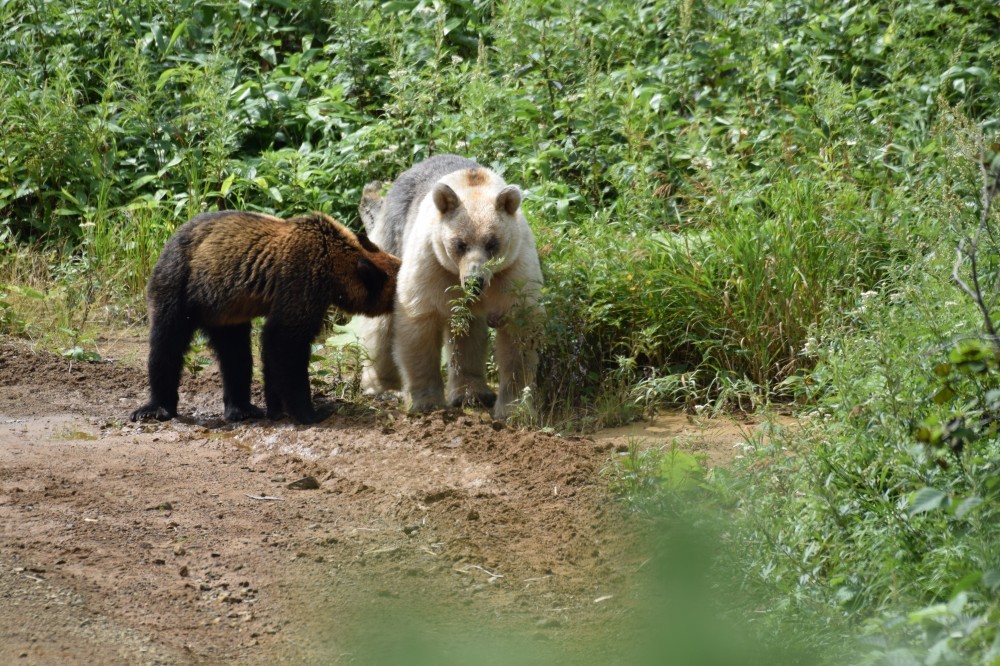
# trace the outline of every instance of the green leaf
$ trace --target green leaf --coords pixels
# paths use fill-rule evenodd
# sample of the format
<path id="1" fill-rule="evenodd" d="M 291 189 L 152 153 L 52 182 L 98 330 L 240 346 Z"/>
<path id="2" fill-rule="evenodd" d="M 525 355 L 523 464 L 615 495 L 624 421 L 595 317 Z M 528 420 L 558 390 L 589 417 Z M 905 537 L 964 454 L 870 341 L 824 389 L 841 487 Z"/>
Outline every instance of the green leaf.
<path id="1" fill-rule="evenodd" d="M 950 612 L 946 604 L 935 604 L 912 612 L 907 615 L 910 624 L 917 624 L 927 620 L 932 620 L 949 616 Z"/>
<path id="2" fill-rule="evenodd" d="M 916 440 L 924 444 L 935 445 L 939 444 L 944 431 L 939 425 L 935 424 L 930 425 L 923 424 L 915 430 L 914 436 Z"/>
<path id="3" fill-rule="evenodd" d="M 396 1 L 385 3 L 382 7 L 382 12 L 387 13 L 400 13 L 412 11 L 415 7 L 417 3 L 412 1 Z"/>
<path id="4" fill-rule="evenodd" d="M 951 373 L 952 367 L 951 363 L 943 362 L 934 366 L 933 371 L 936 375 L 940 377 L 945 377 Z"/>
<path id="5" fill-rule="evenodd" d="M 165 54 L 170 51 L 174 44 L 180 36 L 186 29 L 187 25 L 187 20 L 184 20 L 175 28 L 167 45 L 165 50 Z"/>
<path id="6" fill-rule="evenodd" d="M 965 591 L 977 585 L 983 579 L 983 572 L 979 571 L 975 571 L 965 576 L 953 587 L 952 596 L 956 596 Z"/>
<path id="7" fill-rule="evenodd" d="M 956 395 L 955 391 L 948 386 L 944 386 L 935 393 L 932 399 L 935 404 L 941 405 L 953 399 Z"/>
<path id="8" fill-rule="evenodd" d="M 158 92 L 168 83 L 174 78 L 178 78 L 184 75 L 184 71 L 178 68 L 172 68 L 164 71 L 159 76 L 155 85 L 155 90 Z"/>
<path id="9" fill-rule="evenodd" d="M 235 173 L 229 175 L 223 182 L 220 187 L 220 193 L 223 197 L 227 196 L 234 182 L 236 175 Z"/>
<path id="10" fill-rule="evenodd" d="M 960 502 L 955 510 L 955 516 L 960 519 L 964 519 L 970 513 L 983 503 L 983 499 L 974 495 L 964 499 Z"/>
<path id="11" fill-rule="evenodd" d="M 32 299 L 39 300 L 45 300 L 45 294 L 35 289 L 28 286 L 12 286 L 9 287 L 10 291 L 20 294 Z"/>
<path id="12" fill-rule="evenodd" d="M 658 474 L 664 487 L 669 490 L 678 491 L 693 489 L 700 482 L 703 472 L 702 467 L 695 455 L 672 448 L 661 460 Z"/>
<path id="13" fill-rule="evenodd" d="M 910 499 L 910 516 L 935 510 L 947 505 L 949 498 L 948 494 L 938 489 L 929 487 L 925 487 L 915 492 Z"/>
<path id="14" fill-rule="evenodd" d="M 166 46 L 163 35 L 162 26 L 158 24 L 153 24 L 150 28 L 149 36 L 151 36 L 157 48 L 161 53 L 165 51 L 165 46 Z"/>
<path id="15" fill-rule="evenodd" d="M 88 351 L 79 346 L 67 349 L 61 349 L 60 352 L 63 357 L 73 360 L 91 363 L 101 362 L 101 355 L 94 351 Z"/>
<path id="16" fill-rule="evenodd" d="M 141 177 L 129 184 L 128 188 L 132 190 L 136 190 L 142 187 L 148 183 L 156 180 L 160 177 L 155 174 L 148 174 Z"/>

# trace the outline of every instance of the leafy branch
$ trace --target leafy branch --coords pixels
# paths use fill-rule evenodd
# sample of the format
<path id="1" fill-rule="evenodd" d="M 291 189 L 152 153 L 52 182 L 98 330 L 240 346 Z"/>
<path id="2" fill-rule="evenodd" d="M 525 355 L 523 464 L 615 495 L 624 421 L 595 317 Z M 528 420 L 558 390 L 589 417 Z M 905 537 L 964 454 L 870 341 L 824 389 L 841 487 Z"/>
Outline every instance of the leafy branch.
<path id="1" fill-rule="evenodd" d="M 952 278 L 956 283 L 973 301 L 980 310 L 990 340 L 995 347 L 1000 348 L 1000 342 L 993 319 L 984 298 L 979 274 L 978 255 L 980 244 L 984 234 L 992 236 L 992 231 L 989 226 L 992 201 L 1000 188 L 1000 174 L 991 174 L 986 159 L 985 141 L 982 132 L 977 132 L 975 138 L 981 182 L 981 206 L 979 223 L 973 235 L 960 241 L 956 250 L 956 257 L 952 272 Z M 969 261 L 971 286 L 960 275 L 961 268 L 966 259 Z"/>

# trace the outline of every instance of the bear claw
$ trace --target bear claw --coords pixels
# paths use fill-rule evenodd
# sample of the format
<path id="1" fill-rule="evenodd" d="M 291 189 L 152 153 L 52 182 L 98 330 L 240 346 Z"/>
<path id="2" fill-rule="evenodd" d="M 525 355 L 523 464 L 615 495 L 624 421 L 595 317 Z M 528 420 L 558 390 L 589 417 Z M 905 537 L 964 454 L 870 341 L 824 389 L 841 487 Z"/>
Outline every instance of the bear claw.
<path id="1" fill-rule="evenodd" d="M 154 419 L 160 421 L 167 421 L 173 419 L 176 415 L 176 411 L 170 410 L 165 407 L 153 404 L 147 404 L 137 409 L 130 414 L 130 420 L 134 422 Z"/>
<path id="2" fill-rule="evenodd" d="M 449 406 L 455 408 L 467 406 L 478 406 L 490 409 L 496 404 L 497 394 L 491 391 L 477 392 L 473 393 L 471 391 L 453 398 L 449 402 Z"/>
<path id="3" fill-rule="evenodd" d="M 248 405 L 227 407 L 224 412 L 224 418 L 230 422 L 235 422 L 247 420 L 260 419 L 265 415 L 263 410 L 249 403 Z"/>

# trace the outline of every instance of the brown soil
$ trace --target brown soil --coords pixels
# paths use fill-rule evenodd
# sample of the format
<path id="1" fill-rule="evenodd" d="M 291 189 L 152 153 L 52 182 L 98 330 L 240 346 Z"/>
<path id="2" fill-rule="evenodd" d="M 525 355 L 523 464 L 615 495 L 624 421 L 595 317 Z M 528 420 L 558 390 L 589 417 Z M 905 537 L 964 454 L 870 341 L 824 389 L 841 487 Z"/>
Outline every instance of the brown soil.
<path id="1" fill-rule="evenodd" d="M 490 421 L 484 412 L 407 417 L 392 405 L 377 409 L 335 402 L 338 413 L 317 426 L 302 427 L 286 422 L 223 423 L 218 376 L 211 370 L 183 382 L 180 418 L 164 424 L 131 424 L 125 416 L 146 397 L 142 340 L 133 340 L 119 362 L 81 363 L 32 349 L 18 340 L 0 340 L 0 663 L 36 664 L 343 663 L 496 663 L 614 663 L 615 638 L 625 635 L 638 594 L 634 578 L 646 558 L 635 534 L 642 525 L 612 498 L 600 470 L 635 436 L 703 451 L 713 463 L 730 457 L 744 428 L 693 422 L 682 416 L 588 438 L 521 431 Z M 319 482 L 316 489 L 292 489 L 289 484 L 308 476 Z"/>

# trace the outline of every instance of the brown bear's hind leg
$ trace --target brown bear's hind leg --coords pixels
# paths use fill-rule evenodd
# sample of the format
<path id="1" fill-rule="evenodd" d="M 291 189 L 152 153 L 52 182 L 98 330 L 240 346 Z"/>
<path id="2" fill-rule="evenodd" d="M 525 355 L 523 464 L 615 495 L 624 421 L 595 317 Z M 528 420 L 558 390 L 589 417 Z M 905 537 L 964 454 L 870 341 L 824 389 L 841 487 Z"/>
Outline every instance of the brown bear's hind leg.
<path id="1" fill-rule="evenodd" d="M 262 418 L 264 414 L 263 410 L 253 405 L 250 400 L 252 376 L 251 323 L 247 322 L 239 325 L 205 328 L 211 346 L 218 360 L 222 376 L 223 386 L 224 416 L 226 420 L 231 422 Z"/>

